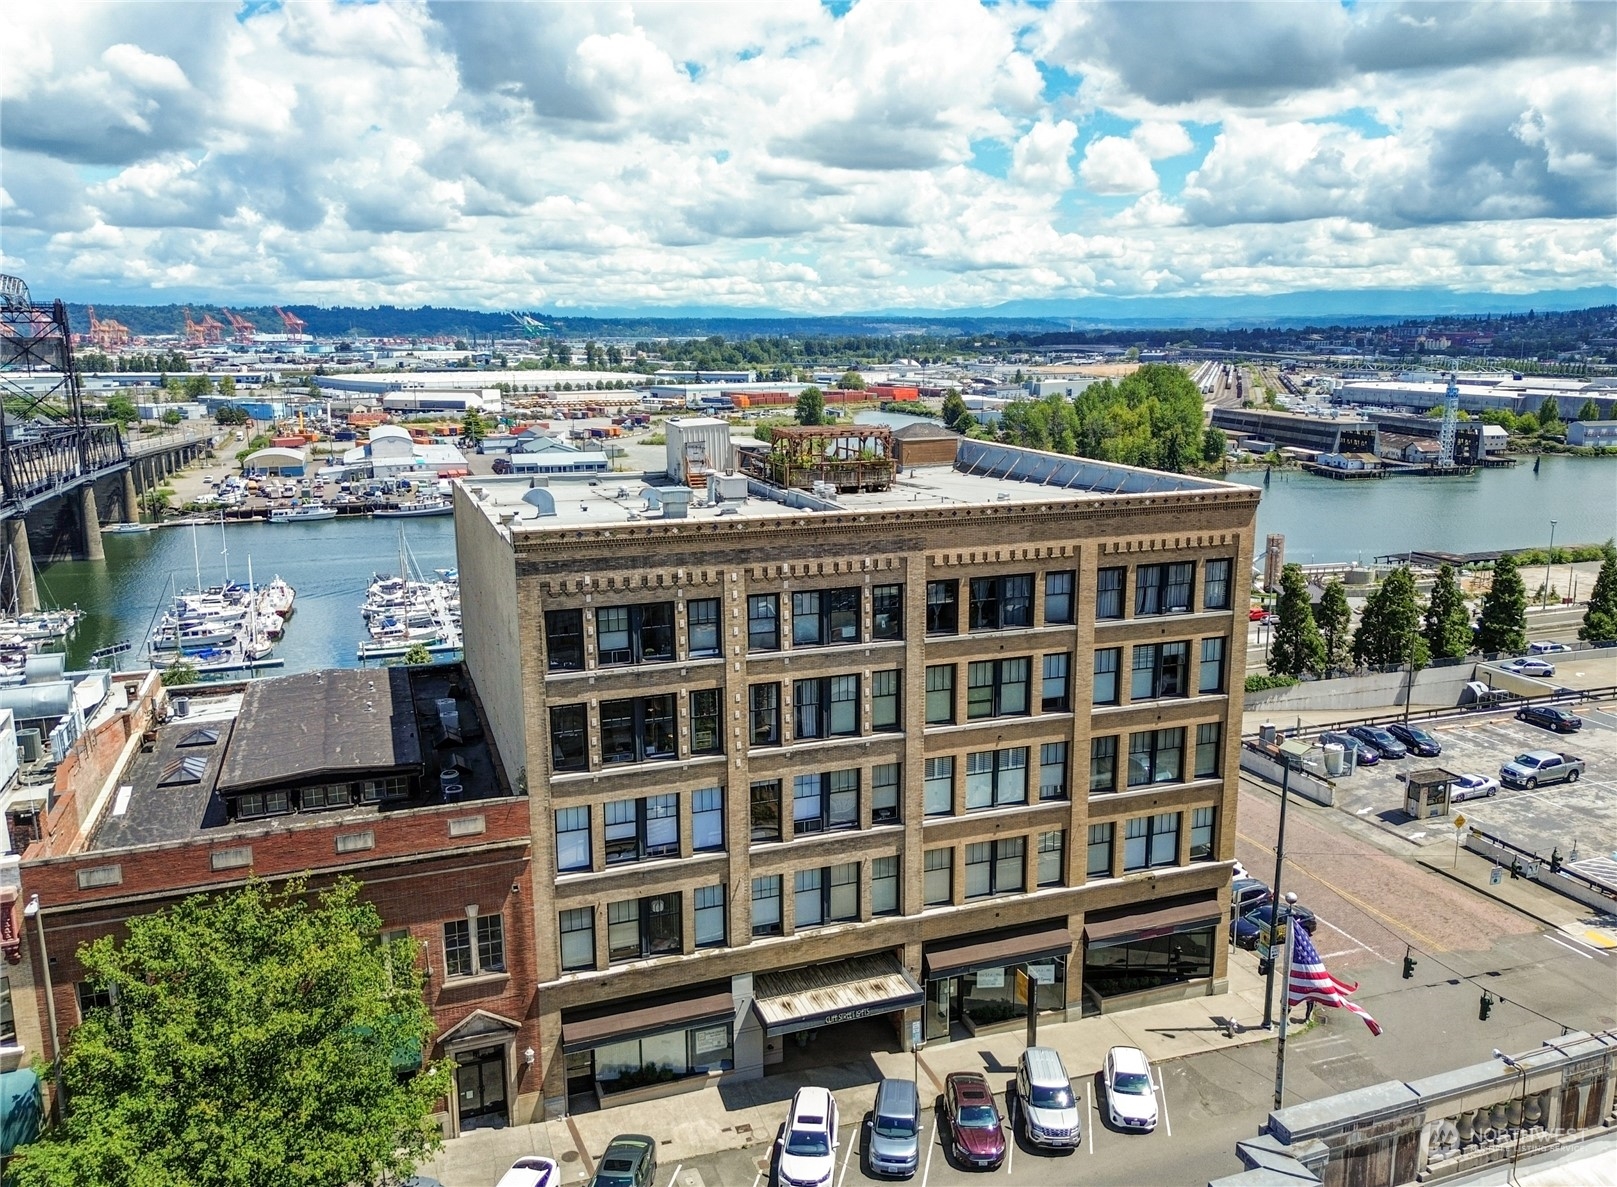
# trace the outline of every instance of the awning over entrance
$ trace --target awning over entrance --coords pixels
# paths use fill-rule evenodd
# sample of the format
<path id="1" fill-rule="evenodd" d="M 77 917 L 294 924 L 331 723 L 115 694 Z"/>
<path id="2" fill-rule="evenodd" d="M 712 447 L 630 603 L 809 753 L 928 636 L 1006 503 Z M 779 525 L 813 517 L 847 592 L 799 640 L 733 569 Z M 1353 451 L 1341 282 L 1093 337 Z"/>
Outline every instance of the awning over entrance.
<path id="1" fill-rule="evenodd" d="M 586 1018 L 563 1018 L 562 1035 L 564 1053 L 587 1050 L 602 1044 L 690 1027 L 703 1022 L 731 1019 L 734 1013 L 734 1002 L 730 989 L 716 990 L 709 985 L 682 996 L 645 1000 L 642 1005 L 630 1000 L 629 1008 L 613 1007 Z"/>
<path id="2" fill-rule="evenodd" d="M 925 996 L 892 953 L 881 953 L 787 971 L 758 974 L 755 979 L 755 1005 L 770 1037 L 922 1005 Z"/>
<path id="3" fill-rule="evenodd" d="M 923 965 L 926 978 L 931 979 L 980 968 L 990 968 L 1068 954 L 1073 946 L 1070 932 L 1065 925 L 1051 925 L 1043 929 L 1012 936 L 988 933 L 926 944 Z"/>
<path id="4" fill-rule="evenodd" d="M 1166 900 L 1150 905 L 1135 905 L 1090 912 L 1085 917 L 1084 934 L 1090 948 L 1106 947 L 1219 925 L 1223 916 L 1215 890 L 1201 894 Z"/>
<path id="5" fill-rule="evenodd" d="M 42 1114 L 41 1092 L 35 1072 L 27 1068 L 20 1068 L 9 1072 L 0 1073 L 0 1156 L 9 1157 L 18 1148 L 36 1140 L 41 1132 Z"/>

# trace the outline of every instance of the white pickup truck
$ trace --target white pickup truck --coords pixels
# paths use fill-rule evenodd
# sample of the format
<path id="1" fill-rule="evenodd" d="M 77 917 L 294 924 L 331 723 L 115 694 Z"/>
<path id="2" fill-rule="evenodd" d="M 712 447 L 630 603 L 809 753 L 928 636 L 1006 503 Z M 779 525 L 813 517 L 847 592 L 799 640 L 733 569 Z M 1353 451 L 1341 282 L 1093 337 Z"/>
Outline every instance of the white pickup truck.
<path id="1" fill-rule="evenodd" d="M 1585 762 L 1580 757 L 1544 750 L 1535 750 L 1518 756 L 1500 768 L 1500 780 L 1504 785 L 1532 789 L 1541 784 L 1577 781 L 1585 769 Z"/>

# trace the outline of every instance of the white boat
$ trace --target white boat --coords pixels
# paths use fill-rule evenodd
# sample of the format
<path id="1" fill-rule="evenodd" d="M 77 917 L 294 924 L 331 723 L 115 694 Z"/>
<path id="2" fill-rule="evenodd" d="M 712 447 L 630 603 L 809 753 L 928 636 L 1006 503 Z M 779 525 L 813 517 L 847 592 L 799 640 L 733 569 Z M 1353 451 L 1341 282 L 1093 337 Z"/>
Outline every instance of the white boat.
<path id="1" fill-rule="evenodd" d="M 317 503 L 311 503 L 293 507 L 273 509 L 270 513 L 269 523 L 297 523 L 323 521 L 335 519 L 338 514 L 336 510 Z"/>
<path id="2" fill-rule="evenodd" d="M 154 530 L 157 525 L 139 523 L 120 523 L 106 526 L 101 528 L 102 534 L 132 534 L 148 532 Z"/>
<path id="3" fill-rule="evenodd" d="M 408 518 L 451 515 L 453 511 L 453 505 L 448 499 L 430 498 L 390 507 L 377 508 L 373 513 L 374 518 Z"/>

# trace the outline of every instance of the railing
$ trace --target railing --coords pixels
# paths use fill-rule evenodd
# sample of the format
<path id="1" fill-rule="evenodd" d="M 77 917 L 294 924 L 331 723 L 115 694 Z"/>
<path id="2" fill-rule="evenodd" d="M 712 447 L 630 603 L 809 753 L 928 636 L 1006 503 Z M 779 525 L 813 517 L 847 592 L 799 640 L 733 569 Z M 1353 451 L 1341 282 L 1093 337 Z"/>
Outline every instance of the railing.
<path id="1" fill-rule="evenodd" d="M 126 462 L 123 440 L 115 424 L 87 425 L 46 429 L 36 439 L 11 443 L 0 456 L 0 487 L 5 505 L 9 506 L 48 495 L 61 487 Z"/>
<path id="2" fill-rule="evenodd" d="M 1366 717 L 1358 716 L 1326 724 L 1312 723 L 1290 731 L 1277 728 L 1278 732 L 1288 737 L 1310 737 L 1325 732 L 1341 732 L 1354 725 L 1382 725 L 1407 722 L 1430 722 L 1456 718 L 1473 718 L 1480 714 L 1495 713 L 1513 713 L 1523 706 L 1536 704 L 1565 705 L 1569 700 L 1580 704 L 1617 699 L 1617 685 L 1587 690 L 1562 689 L 1546 695 L 1530 697 L 1514 697 L 1504 702 L 1413 711 L 1408 713 L 1398 712 Z M 1249 739 L 1259 738 L 1259 733 L 1243 735 Z"/>

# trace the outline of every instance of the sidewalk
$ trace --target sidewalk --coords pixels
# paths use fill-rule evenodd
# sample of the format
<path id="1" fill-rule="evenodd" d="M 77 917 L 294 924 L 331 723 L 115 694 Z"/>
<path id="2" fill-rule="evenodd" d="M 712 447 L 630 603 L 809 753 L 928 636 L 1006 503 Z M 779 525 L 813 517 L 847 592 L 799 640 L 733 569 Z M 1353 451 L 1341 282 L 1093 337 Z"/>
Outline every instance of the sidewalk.
<path id="1" fill-rule="evenodd" d="M 489 1187 L 520 1155 L 536 1153 L 559 1161 L 566 1184 L 586 1179 L 612 1136 L 628 1132 L 651 1134 L 659 1140 L 658 1162 L 667 1165 L 714 1151 L 752 1149 L 765 1165 L 795 1089 L 811 1081 L 833 1089 L 844 1125 L 855 1123 L 872 1107 L 877 1076 L 917 1078 L 924 1103 L 939 1093 L 948 1072 L 983 1071 L 998 1091 L 1012 1075 L 1025 1040 L 1021 1029 L 1014 1032 L 925 1047 L 919 1054 L 849 1052 L 849 1061 L 815 1068 L 807 1074 L 776 1075 L 660 1100 L 499 1130 L 478 1130 L 447 1143 L 443 1153 L 418 1171 L 442 1180 L 446 1187 Z M 1231 956 L 1228 993 L 1039 1027 L 1038 1043 L 1057 1049 L 1070 1075 L 1079 1081 L 1099 1071 L 1109 1046 L 1138 1046 L 1155 1062 L 1268 1040 L 1273 1033 L 1261 1029 L 1264 983 L 1248 953 Z"/>
<path id="2" fill-rule="evenodd" d="M 1511 879 L 1507 868 L 1498 883 L 1491 881 L 1495 864 L 1487 857 L 1462 848 L 1456 856 L 1452 847 L 1444 846 L 1440 851 L 1420 853 L 1414 858 L 1419 864 L 1520 912 L 1548 927 L 1559 930 L 1594 948 L 1617 951 L 1617 919 L 1602 915 L 1585 905 L 1525 878 Z"/>

